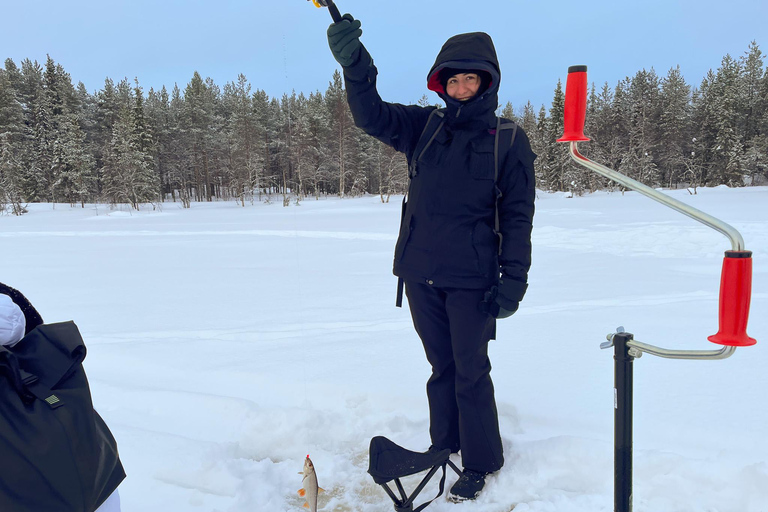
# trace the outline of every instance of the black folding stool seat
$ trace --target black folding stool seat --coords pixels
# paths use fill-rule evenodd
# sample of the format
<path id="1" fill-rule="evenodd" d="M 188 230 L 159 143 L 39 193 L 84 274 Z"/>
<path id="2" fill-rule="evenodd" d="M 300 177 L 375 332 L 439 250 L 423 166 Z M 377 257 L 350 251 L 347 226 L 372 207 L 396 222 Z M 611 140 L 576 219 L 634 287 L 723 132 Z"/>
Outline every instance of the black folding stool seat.
<path id="1" fill-rule="evenodd" d="M 396 512 L 420 512 L 443 493 L 446 475 L 446 465 L 450 466 L 458 475 L 462 477 L 462 473 L 450 459 L 450 449 L 425 453 L 409 451 L 383 436 L 377 436 L 371 439 L 369 454 L 369 467 L 368 472 L 372 477 L 375 483 L 381 485 L 393 501 Z M 413 504 L 414 500 L 441 467 L 443 471 L 439 486 L 439 492 L 436 497 L 414 509 Z M 430 470 L 409 497 L 403 487 L 400 478 L 418 473 L 426 470 Z M 399 499 L 387 483 L 393 480 L 400 495 Z"/>

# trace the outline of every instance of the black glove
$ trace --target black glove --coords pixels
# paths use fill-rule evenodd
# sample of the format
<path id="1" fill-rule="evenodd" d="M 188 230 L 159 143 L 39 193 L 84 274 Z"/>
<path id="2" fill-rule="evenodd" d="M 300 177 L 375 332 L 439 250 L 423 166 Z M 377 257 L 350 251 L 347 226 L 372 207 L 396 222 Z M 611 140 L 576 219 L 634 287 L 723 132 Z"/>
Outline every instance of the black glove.
<path id="1" fill-rule="evenodd" d="M 332 23 L 327 30 L 327 35 L 330 48 L 334 57 L 341 66 L 346 67 L 352 66 L 358 59 L 362 45 L 359 39 L 362 33 L 360 21 L 353 18 L 351 14 L 344 14 L 341 21 Z"/>
<path id="2" fill-rule="evenodd" d="M 480 304 L 481 311 L 485 312 L 496 318 L 506 318 L 514 314 L 517 310 L 519 306 L 519 302 L 522 298 L 527 288 L 527 284 L 510 278 L 501 278 L 498 285 L 491 288 L 485 292 L 483 301 Z"/>

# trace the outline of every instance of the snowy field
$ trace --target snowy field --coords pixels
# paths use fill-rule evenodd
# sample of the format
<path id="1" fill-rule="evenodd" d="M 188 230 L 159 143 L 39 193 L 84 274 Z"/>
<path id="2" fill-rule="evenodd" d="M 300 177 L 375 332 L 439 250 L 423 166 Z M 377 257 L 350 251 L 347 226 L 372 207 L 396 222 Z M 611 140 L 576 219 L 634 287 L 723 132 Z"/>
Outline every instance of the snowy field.
<path id="1" fill-rule="evenodd" d="M 33 205 L 24 217 L 0 216 L 0 281 L 21 289 L 49 322 L 75 320 L 90 350 L 85 363 L 97 408 L 115 433 L 128 477 L 120 488 L 124 512 L 275 512 L 302 511 L 300 472 L 307 453 L 313 458 L 321 487 L 320 511 L 390 512 L 393 503 L 367 474 L 369 440 L 381 434 L 408 448 L 422 451 L 429 446 L 425 383 L 430 372 L 406 308 L 394 308 L 396 281 L 390 271 L 399 217 L 400 197 L 385 205 L 376 197 L 307 201 L 284 208 L 280 202 L 239 207 L 233 203 L 194 204 L 188 211 L 167 202 L 160 211 Z M 428 507 L 428 512 L 515 512 L 596 512 L 613 510 L 613 351 L 598 348 L 608 334 L 621 324 L 640 341 L 667 348 L 718 349 L 705 338 L 717 331 L 717 299 L 723 251 L 731 247 L 725 237 L 636 193 L 599 193 L 576 199 L 545 193 L 538 194 L 530 288 L 518 314 L 499 323 L 498 338 L 490 347 L 506 461 L 477 502 L 454 505 L 442 498 Z M 739 228 L 755 260 L 749 333 L 759 341 L 722 361 L 678 361 L 645 356 L 635 362 L 635 451 L 634 506 L 636 512 L 768 512 L 768 357 L 768 187 L 734 189 L 720 188 L 670 194 Z M 437 491 L 433 484 L 419 498 L 431 499 Z"/>

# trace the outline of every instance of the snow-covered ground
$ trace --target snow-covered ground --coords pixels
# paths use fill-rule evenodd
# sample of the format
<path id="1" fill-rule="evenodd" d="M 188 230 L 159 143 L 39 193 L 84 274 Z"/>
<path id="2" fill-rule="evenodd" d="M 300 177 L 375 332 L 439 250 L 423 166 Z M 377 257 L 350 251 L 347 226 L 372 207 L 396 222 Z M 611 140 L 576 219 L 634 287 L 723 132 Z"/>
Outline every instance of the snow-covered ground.
<path id="1" fill-rule="evenodd" d="M 128 477 L 120 489 L 124 512 L 275 512 L 303 510 L 298 495 L 304 456 L 310 454 L 325 492 L 320 498 L 320 511 L 392 511 L 392 502 L 367 474 L 369 440 L 383 434 L 404 446 L 419 451 L 429 446 L 425 383 L 430 371 L 406 309 L 394 308 L 396 280 L 391 274 L 392 253 L 399 220 L 399 197 L 384 205 L 375 197 L 354 199 L 307 200 L 287 208 L 278 203 L 240 207 L 232 203 L 194 204 L 188 211 L 168 202 L 158 211 L 109 210 L 103 206 L 31 205 L 23 217 L 0 216 L 0 280 L 25 292 L 48 322 L 75 320 L 90 350 L 86 363 L 96 405 L 117 438 Z M 717 303 L 722 253 L 731 246 L 723 236 L 636 193 L 599 193 L 576 199 L 545 193 L 538 194 L 530 288 L 518 314 L 501 322 L 490 350 L 507 463 L 477 502 L 455 505 L 439 499 L 427 511 L 506 512 L 586 512 L 613 511 L 613 353 L 598 346 L 620 324 L 641 341 L 668 348 L 718 349 L 705 338 L 717 330 Z M 768 512 L 768 374 L 766 370 L 768 337 L 768 188 L 720 188 L 670 194 L 739 228 L 755 260 L 749 333 L 759 342 L 722 361 L 679 361 L 645 356 L 635 362 L 635 450 L 634 509 L 639 512 Z M 436 493 L 434 484 L 420 495 L 427 500 Z"/>

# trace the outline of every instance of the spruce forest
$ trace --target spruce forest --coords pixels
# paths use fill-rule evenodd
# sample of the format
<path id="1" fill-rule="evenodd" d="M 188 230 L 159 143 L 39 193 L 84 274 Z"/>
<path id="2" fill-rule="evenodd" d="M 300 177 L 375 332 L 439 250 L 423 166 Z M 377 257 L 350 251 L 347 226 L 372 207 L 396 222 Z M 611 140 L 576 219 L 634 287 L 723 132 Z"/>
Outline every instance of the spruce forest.
<path id="1" fill-rule="evenodd" d="M 383 201 L 406 190 L 408 183 L 406 158 L 355 127 L 346 102 L 342 76 L 336 70 L 325 93 L 291 93 L 275 99 L 252 87 L 244 75 L 221 87 L 195 72 L 186 87 L 144 91 L 139 81 L 105 79 L 104 87 L 91 95 L 80 81 L 75 87 L 69 74 L 49 56 L 44 66 L 25 58 L 19 66 L 8 58 L 0 72 L 0 212 L 22 215 L 29 202 L 128 204 L 137 209 L 172 201 L 188 208 L 193 201 L 232 200 L 244 205 L 259 201 L 282 201 L 285 206 L 308 198 L 378 194 Z M 754 41 L 739 59 L 726 54 L 716 71 L 710 70 L 697 86 L 686 83 L 678 66 L 661 78 L 653 69 L 640 71 L 614 85 L 591 86 L 585 132 L 594 142 L 581 145 L 584 155 L 653 187 L 671 188 L 725 185 L 733 187 L 768 184 L 768 73 L 760 47 Z M 564 89 L 557 83 L 551 105 L 537 109 L 529 102 L 520 108 L 507 103 L 499 113 L 524 127 L 538 156 L 536 161 L 537 189 L 568 192 L 575 195 L 616 187 L 605 179 L 570 162 L 566 145 L 554 142 L 563 132 Z M 426 95 L 417 103 L 429 105 Z"/>

